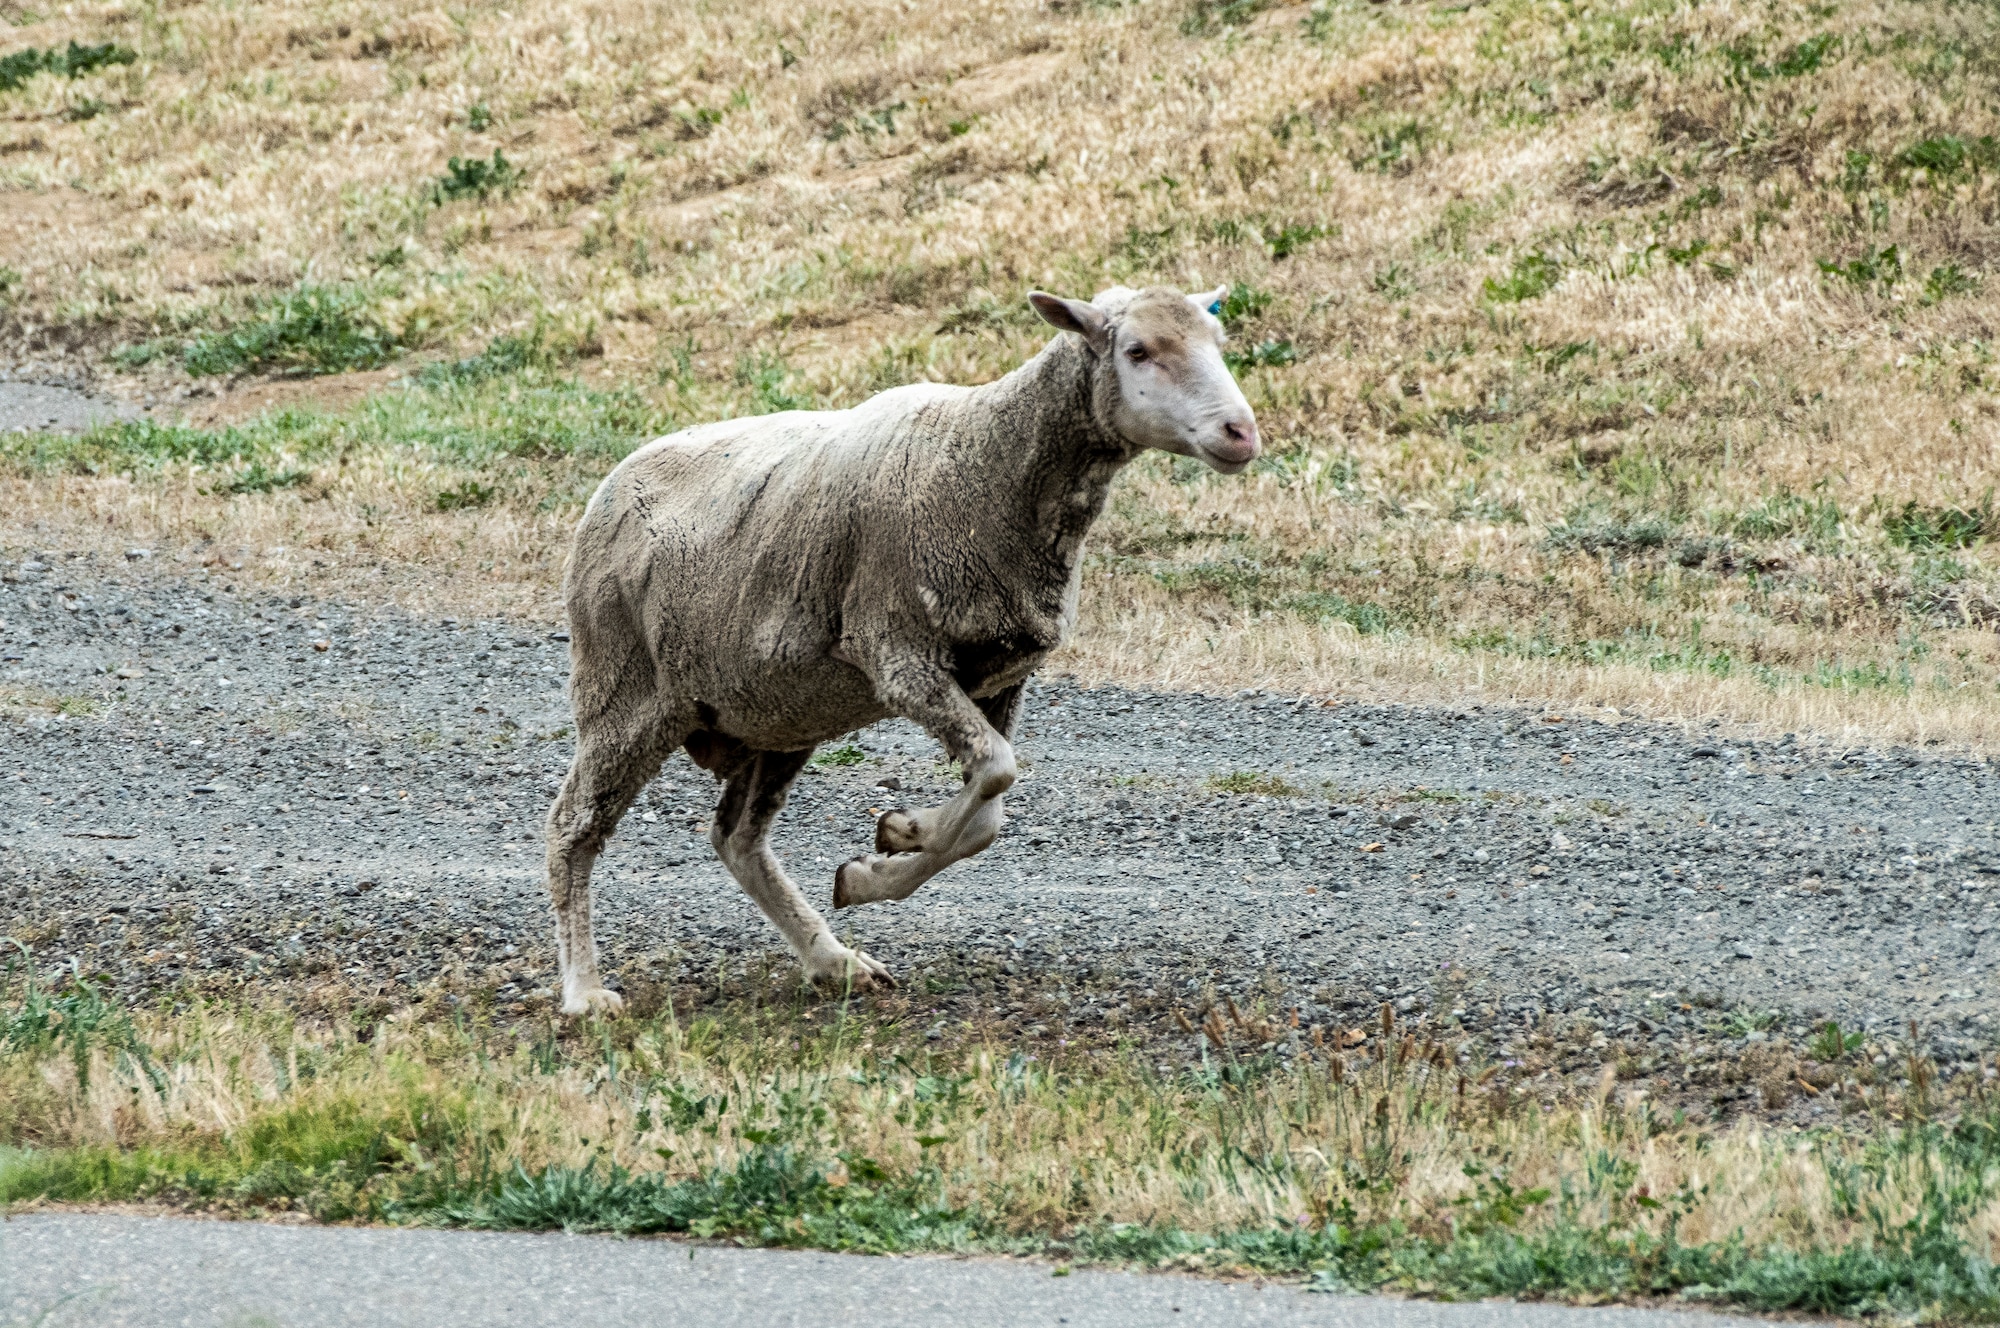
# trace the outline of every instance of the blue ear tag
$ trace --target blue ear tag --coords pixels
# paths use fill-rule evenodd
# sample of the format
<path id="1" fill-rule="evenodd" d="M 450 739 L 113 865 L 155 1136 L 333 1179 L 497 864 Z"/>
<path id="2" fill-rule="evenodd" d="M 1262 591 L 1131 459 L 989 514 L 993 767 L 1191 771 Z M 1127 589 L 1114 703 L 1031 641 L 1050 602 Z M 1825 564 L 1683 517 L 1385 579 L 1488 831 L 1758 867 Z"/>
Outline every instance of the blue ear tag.
<path id="1" fill-rule="evenodd" d="M 1222 308 L 1222 302 L 1219 300 L 1211 303 L 1207 311 L 1212 315 L 1219 316 Z"/>

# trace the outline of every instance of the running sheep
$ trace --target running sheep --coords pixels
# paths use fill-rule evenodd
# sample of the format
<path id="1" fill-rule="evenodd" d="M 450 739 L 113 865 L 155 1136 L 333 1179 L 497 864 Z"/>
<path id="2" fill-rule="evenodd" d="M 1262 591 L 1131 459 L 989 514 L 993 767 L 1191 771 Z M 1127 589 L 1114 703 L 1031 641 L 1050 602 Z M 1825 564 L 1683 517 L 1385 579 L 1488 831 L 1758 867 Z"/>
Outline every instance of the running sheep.
<path id="1" fill-rule="evenodd" d="M 834 876 L 833 907 L 903 899 L 941 870 L 993 843 L 1016 768 L 1011 742 L 1024 682 L 1075 625 L 1084 541 L 1119 470 L 1148 448 L 1196 458 L 1223 474 L 1240 473 L 1259 453 L 1258 425 L 1221 355 L 1220 291 L 1191 296 L 1158 287 L 1108 290 L 1087 302 L 1031 292 L 1031 306 L 1062 334 L 1010 375 L 976 388 L 921 383 L 884 392 L 847 411 L 779 413 L 706 425 L 659 439 L 631 454 L 601 483 L 581 519 L 563 584 L 572 641 L 576 754 L 547 820 L 547 846 L 565 1014 L 616 1013 L 623 1003 L 601 980 L 590 918 L 589 873 L 621 817 L 668 756 L 681 747 L 725 785 L 708 834 L 722 863 L 789 941 L 811 982 L 893 988 L 887 967 L 843 943 L 780 866 L 767 832 L 816 745 L 890 716 L 905 716 L 931 733 L 964 772 L 964 788 L 938 807 L 885 813 L 876 824 L 875 851 L 842 864 Z"/>

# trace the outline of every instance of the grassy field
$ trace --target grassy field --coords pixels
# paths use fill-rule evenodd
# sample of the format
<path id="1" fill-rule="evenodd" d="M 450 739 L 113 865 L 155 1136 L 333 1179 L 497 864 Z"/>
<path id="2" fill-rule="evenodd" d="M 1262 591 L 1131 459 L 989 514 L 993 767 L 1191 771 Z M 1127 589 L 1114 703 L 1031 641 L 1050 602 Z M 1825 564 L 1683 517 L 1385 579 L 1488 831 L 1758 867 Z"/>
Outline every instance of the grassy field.
<path id="1" fill-rule="evenodd" d="M 1419 5 L 1253 0 L 985 0 L 926 8 L 879 0 L 816 7 L 541 1 L 438 9 L 338 0 L 233 7 L 114 3 L 45 8 L 6 2 L 0 49 L 0 337 L 21 356 L 76 355 L 139 394 L 199 389 L 192 428 L 118 428 L 82 444 L 6 443 L 5 543 L 161 541 L 250 578 L 312 580 L 547 615 L 566 527 L 595 477 L 643 435 L 735 412 L 846 404 L 915 378 L 979 382 L 1018 364 L 1045 337 L 1021 299 L 1031 285 L 1084 294 L 1115 282 L 1231 283 L 1232 357 L 1273 444 L 1254 476 L 1224 480 L 1158 459 L 1134 468 L 1096 542 L 1075 670 L 1144 682 L 1543 702 L 1992 747 L 2000 738 L 1993 490 L 2000 478 L 1989 258 L 2000 190 L 2000 19 L 1984 5 L 1600 0 Z"/>
<path id="2" fill-rule="evenodd" d="M 1586 1101 L 1544 1105 L 1434 1031 L 1382 1025 L 1329 1038 L 1218 1009 L 1209 1020 L 1210 1055 L 1179 1073 L 1113 1049 L 1048 1061 L 975 1038 L 938 1043 L 841 1005 L 739 1004 L 712 1017 L 631 1019 L 592 1028 L 495 1029 L 474 1006 L 398 1011 L 325 1005 L 311 1016 L 251 1005 L 203 1004 L 130 1015 L 75 982 L 57 994 L 20 983 L 18 972 L 0 1007 L 0 1204 L 137 1202 L 225 1214 L 512 1229 L 671 1232 L 754 1243 L 874 1251 L 959 1251 L 1306 1278 L 1327 1289 L 1387 1288 L 1437 1296 L 1664 1297 L 1763 1308 L 1968 1322 L 2000 1320 L 2000 1113 L 1981 1081 L 1951 1104 L 1933 1097 L 1935 1070 L 1913 1049 L 1903 1072 L 1875 1076 L 1864 1056 L 1844 1073 L 1863 1077 L 1842 1125 L 1804 1136 L 1756 1127 L 1703 1128 L 1605 1085 Z"/>

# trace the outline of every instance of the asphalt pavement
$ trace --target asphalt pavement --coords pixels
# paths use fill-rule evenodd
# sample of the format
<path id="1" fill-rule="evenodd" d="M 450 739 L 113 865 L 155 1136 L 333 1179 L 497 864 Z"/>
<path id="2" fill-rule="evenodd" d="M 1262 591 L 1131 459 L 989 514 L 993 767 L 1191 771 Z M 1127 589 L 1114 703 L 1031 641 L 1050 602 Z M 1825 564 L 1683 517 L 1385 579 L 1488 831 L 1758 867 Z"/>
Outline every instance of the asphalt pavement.
<path id="1" fill-rule="evenodd" d="M 1455 1305 L 1308 1292 L 1286 1285 L 1201 1281 L 1173 1275 L 1081 1270 L 995 1259 L 890 1258 L 592 1237 L 272 1225 L 86 1213 L 35 1213 L 0 1222 L 0 1325 L 102 1328 L 569 1328 L 815 1328 L 852 1322 L 875 1328 L 1021 1328 L 1068 1325 L 1072 1328 L 1290 1328 L 1719 1328 L 1756 1322 L 1700 1312 L 1489 1303 Z"/>

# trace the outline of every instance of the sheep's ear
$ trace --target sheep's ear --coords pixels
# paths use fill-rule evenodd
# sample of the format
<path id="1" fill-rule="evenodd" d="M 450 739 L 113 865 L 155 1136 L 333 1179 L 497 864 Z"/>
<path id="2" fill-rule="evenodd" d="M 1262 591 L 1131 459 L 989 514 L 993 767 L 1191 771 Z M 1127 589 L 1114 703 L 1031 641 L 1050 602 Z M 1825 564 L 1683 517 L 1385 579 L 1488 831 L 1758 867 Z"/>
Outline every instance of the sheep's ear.
<path id="1" fill-rule="evenodd" d="M 1028 300 L 1043 320 L 1057 329 L 1080 334 L 1094 352 L 1101 354 L 1109 347 L 1109 321 L 1104 313 L 1088 302 L 1066 299 L 1038 291 L 1030 291 Z"/>
<path id="2" fill-rule="evenodd" d="M 1187 297 L 1198 309 L 1211 315 L 1219 317 L 1224 303 L 1231 289 L 1225 285 L 1205 293 L 1193 293 Z"/>

